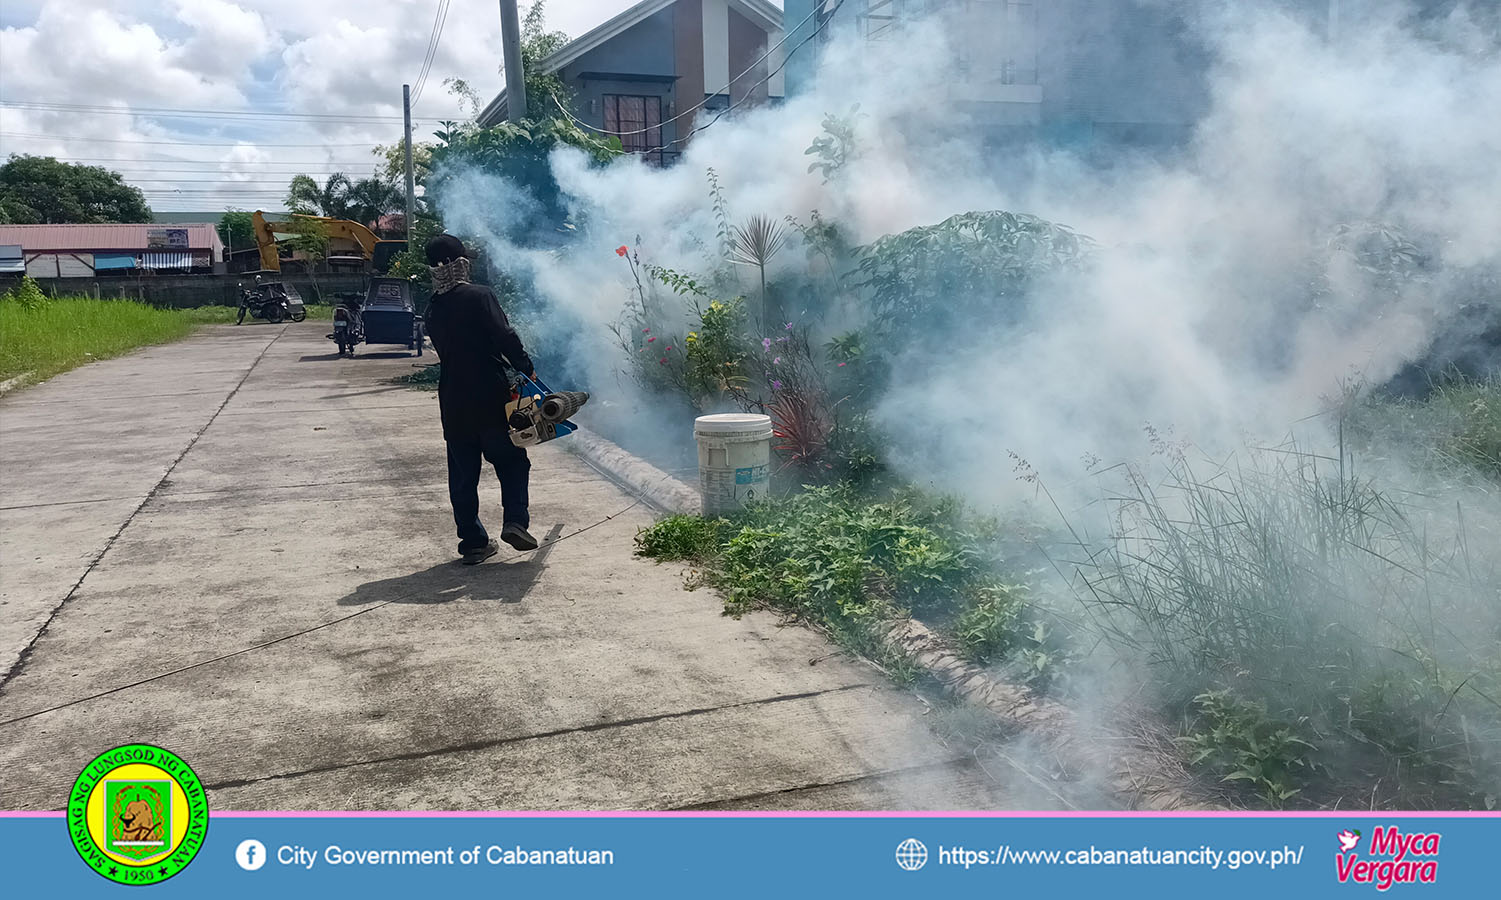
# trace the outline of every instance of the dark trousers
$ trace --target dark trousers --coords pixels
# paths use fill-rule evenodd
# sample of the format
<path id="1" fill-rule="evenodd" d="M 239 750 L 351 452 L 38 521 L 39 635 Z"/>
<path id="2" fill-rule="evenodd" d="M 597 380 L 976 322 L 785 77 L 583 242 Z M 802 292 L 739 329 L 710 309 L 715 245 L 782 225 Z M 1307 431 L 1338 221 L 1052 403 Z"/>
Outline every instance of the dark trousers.
<path id="1" fill-rule="evenodd" d="M 491 462 L 500 483 L 503 511 L 503 523 L 528 527 L 528 484 L 530 463 L 525 450 L 512 445 L 507 429 L 497 428 L 476 436 L 447 440 L 447 453 L 450 499 L 460 541 L 458 550 L 461 554 L 486 547 L 489 536 L 479 517 L 479 483 L 482 472 L 482 458 Z"/>

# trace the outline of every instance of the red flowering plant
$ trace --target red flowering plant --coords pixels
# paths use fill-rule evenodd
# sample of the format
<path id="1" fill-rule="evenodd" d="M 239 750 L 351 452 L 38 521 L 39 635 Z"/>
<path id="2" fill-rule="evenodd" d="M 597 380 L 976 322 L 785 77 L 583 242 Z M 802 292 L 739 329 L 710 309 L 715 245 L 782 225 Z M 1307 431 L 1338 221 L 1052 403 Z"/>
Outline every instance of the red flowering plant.
<path id="1" fill-rule="evenodd" d="M 742 300 L 718 301 L 693 276 L 641 261 L 639 252 L 623 245 L 615 252 L 626 260 L 632 276 L 632 287 L 619 320 L 612 327 L 632 375 L 650 393 L 679 395 L 701 413 L 722 408 L 727 401 L 743 406 L 746 382 L 743 361 L 749 352 L 744 348 L 744 318 Z"/>

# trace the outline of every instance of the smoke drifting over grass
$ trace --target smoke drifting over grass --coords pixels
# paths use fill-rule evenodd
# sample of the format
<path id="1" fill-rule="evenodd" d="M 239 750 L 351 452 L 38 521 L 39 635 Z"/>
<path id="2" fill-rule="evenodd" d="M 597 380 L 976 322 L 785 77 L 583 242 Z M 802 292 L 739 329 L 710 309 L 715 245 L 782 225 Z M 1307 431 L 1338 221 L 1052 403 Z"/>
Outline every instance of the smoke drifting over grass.
<path id="1" fill-rule="evenodd" d="M 1433 692 L 1362 700 L 1371 717 L 1397 710 L 1433 724 L 1429 700 L 1458 683 L 1471 660 L 1494 658 L 1501 512 L 1495 493 L 1432 488 L 1420 505 L 1385 517 L 1354 509 L 1304 468 L 1344 465 L 1334 431 L 1311 421 L 1352 377 L 1378 385 L 1424 353 L 1501 265 L 1501 68 L 1495 16 L 1463 2 L 1422 18 L 1405 2 L 1348 3 L 1331 37 L 1327 17 L 1288 13 L 1284 4 L 1180 3 L 1209 56 L 1209 107 L 1188 146 L 1168 159 L 1122 152 L 1106 166 L 1039 145 L 986 146 L 949 96 L 955 54 L 941 22 L 916 23 L 897 41 L 868 44 L 840 38 L 827 48 L 816 91 L 724 120 L 698 134 L 677 166 L 660 171 L 628 158 L 601 170 L 573 151 L 554 154 L 554 173 L 571 200 L 580 234 L 560 250 L 520 249 L 502 237 L 526 204 L 514 186 L 475 173 L 451 180 L 439 203 L 450 229 L 484 241 L 494 261 L 531 277 L 544 312 L 531 323 L 544 350 L 538 364 L 567 371 L 593 393 L 617 440 L 640 449 L 691 445 L 691 416 L 657 407 L 621 374 L 626 362 L 610 331 L 633 284 L 615 249 L 624 244 L 650 262 L 688 273 L 720 268 L 719 221 L 703 171 L 714 168 L 732 221 L 819 212 L 858 244 L 971 210 L 1011 209 L 1064 224 L 1099 243 L 1088 264 L 1035 284 L 1021 322 L 996 298 L 994 313 L 939 332 L 919 321 L 889 345 L 894 381 L 875 410 L 890 462 L 913 481 L 998 507 L 1037 497 L 1037 478 L 1096 535 L 1115 534 L 1090 469 L 1154 454 L 1178 466 L 1186 453 L 1223 460 L 1252 443 L 1300 435 L 1292 483 L 1261 475 L 1181 481 L 1183 497 L 1146 499 L 1132 515 L 1162 517 L 1156 537 L 1189 534 L 1207 567 L 1223 563 L 1215 528 L 1182 531 L 1180 513 L 1232 491 L 1214 514 L 1233 527 L 1235 497 L 1265 507 L 1268 534 L 1308 513 L 1310 531 L 1284 535 L 1279 557 L 1248 536 L 1235 559 L 1249 566 L 1300 565 L 1263 609 L 1266 622 L 1243 619 L 1241 601 L 1266 599 L 1245 578 L 1224 576 L 1256 596 L 1221 595 L 1223 619 L 1254 630 L 1278 618 L 1281 601 L 1312 622 L 1344 623 L 1335 651 L 1349 672 L 1387 671 L 1415 633 Z M 834 173 L 809 172 L 807 150 L 827 113 L 845 114 L 856 105 L 854 153 Z M 1371 594 L 1384 577 L 1375 549 L 1399 543 L 1416 569 L 1388 586 L 1444 598 L 1439 608 Z M 1151 613 L 1173 623 L 1207 581 L 1185 571 Z M 1092 575 L 1128 591 L 1139 562 L 1120 544 Z M 812 326 L 815 339 L 866 325 L 859 302 L 835 308 Z M 1500 734 L 1480 728 L 1457 737 L 1468 753 L 1493 760 Z M 1080 704 L 1110 716 L 1119 669 Z M 769 276 L 809 265 L 800 246 L 781 252 Z M 1407 491 L 1422 479 L 1398 466 L 1384 473 L 1390 486 Z M 1335 562 L 1310 563 L 1326 537 L 1345 542 Z M 1129 66 L 1132 48 L 1112 45 L 1097 54 Z M 1340 712 L 1326 696 L 1304 705 L 1331 720 Z M 1150 476 L 1128 468 L 1131 487 L 1149 493 Z M 1421 753 L 1435 731 L 1406 736 Z M 1330 595 L 1341 603 L 1333 618 L 1317 607 Z M 1358 676 L 1378 694 L 1384 676 Z"/>
<path id="2" fill-rule="evenodd" d="M 1348 16 L 1332 42 L 1322 34 L 1323 22 L 1241 4 L 1217 6 L 1194 22 L 1216 60 L 1209 73 L 1212 103 L 1189 150 L 1168 164 L 1123 156 L 1104 172 L 1057 151 L 982 147 L 964 114 L 945 100 L 954 54 L 939 22 L 924 23 L 891 44 L 842 41 L 829 48 L 815 93 L 720 121 L 697 136 L 678 166 L 659 171 L 630 158 L 599 170 L 575 153 L 556 153 L 554 168 L 585 233 L 563 251 L 520 250 L 500 237 L 529 201 L 512 185 L 478 175 L 454 180 L 439 202 L 450 228 L 483 240 L 501 265 L 528 270 L 554 318 L 542 321 L 543 342 L 569 353 L 561 363 L 596 387 L 616 384 L 621 355 L 605 327 L 617 319 L 630 279 L 613 248 L 626 244 L 654 263 L 689 272 L 717 267 L 716 218 L 703 171 L 716 169 L 731 217 L 822 214 L 862 242 L 976 208 L 1031 212 L 1096 238 L 1103 247 L 1086 273 L 1050 285 L 1024 328 L 1000 331 L 984 320 L 938 338 L 948 351 L 897 360 L 903 378 L 883 409 L 885 423 L 924 438 L 902 448 L 922 470 L 944 472 L 949 485 L 1002 487 L 994 464 L 999 450 L 1014 449 L 1048 475 L 1072 475 L 1086 453 L 1108 458 L 1141 445 L 1142 422 L 1169 424 L 1201 446 L 1230 445 L 1247 432 L 1279 431 L 1310 414 L 1353 371 L 1378 384 L 1427 347 L 1446 311 L 1448 272 L 1497 264 L 1501 188 L 1501 116 L 1501 66 L 1463 7 L 1416 32 L 1405 5 L 1387 2 Z M 1395 223 L 1441 255 L 1419 280 L 1377 292 L 1352 264 L 1350 248 L 1330 247 L 1339 224 Z M 856 104 L 856 155 L 826 183 L 804 154 L 826 112 L 843 113 Z M 688 423 L 646 421 L 642 431 L 689 436 Z M 1307 300 L 1313 278 L 1327 283 L 1315 306 Z M 804 264 L 795 248 L 776 261 L 782 266 Z"/>

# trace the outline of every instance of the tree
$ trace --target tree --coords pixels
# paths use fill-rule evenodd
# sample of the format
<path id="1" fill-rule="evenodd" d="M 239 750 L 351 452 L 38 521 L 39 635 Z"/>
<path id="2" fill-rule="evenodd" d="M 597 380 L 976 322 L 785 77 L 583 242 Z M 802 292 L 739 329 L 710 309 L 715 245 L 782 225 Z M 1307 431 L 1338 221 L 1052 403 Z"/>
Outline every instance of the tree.
<path id="1" fill-rule="evenodd" d="M 286 240 L 286 244 L 292 251 L 303 255 L 308 273 L 313 282 L 314 290 L 321 302 L 322 294 L 316 275 L 316 269 L 328 255 L 330 240 L 321 223 L 310 219 L 293 216 L 283 226 L 292 236 Z"/>
<path id="2" fill-rule="evenodd" d="M 379 232 L 380 218 L 392 213 L 405 211 L 405 190 L 392 182 L 378 177 L 373 177 L 354 182 L 344 195 L 347 217 Z"/>
<path id="3" fill-rule="evenodd" d="M 221 217 L 217 229 L 221 239 L 230 250 L 247 249 L 255 244 L 255 237 L 252 222 L 252 212 L 229 207 Z"/>
<path id="4" fill-rule="evenodd" d="M 405 174 L 404 142 L 398 141 L 389 145 L 379 145 L 372 151 L 379 160 L 376 171 L 376 176 L 392 183 L 404 186 Z M 413 140 L 413 166 L 415 183 L 421 184 L 430 168 L 432 143 Z"/>
<path id="5" fill-rule="evenodd" d="M 558 109 L 552 98 L 556 96 L 558 104 L 569 105 L 573 94 L 561 76 L 556 73 L 542 73 L 541 61 L 570 42 L 570 37 L 563 31 L 547 31 L 545 20 L 545 0 L 537 0 L 529 8 L 522 23 L 521 51 L 528 104 L 528 117 L 532 119 L 547 118 L 558 115 Z"/>
<path id="6" fill-rule="evenodd" d="M 553 117 L 540 120 L 505 121 L 491 128 L 445 123 L 446 127 L 435 134 L 442 142 L 432 150 L 432 169 L 425 186 L 429 196 L 441 198 L 447 182 L 459 175 L 476 170 L 506 178 L 536 201 L 531 214 L 518 216 L 510 225 L 509 239 L 526 244 L 536 235 L 553 233 L 568 219 L 567 203 L 555 178 L 549 156 L 556 147 L 569 146 L 582 150 L 597 163 L 603 164 L 622 153 L 619 138 L 591 135 L 564 118 Z"/>
<path id="7" fill-rule="evenodd" d="M 336 171 L 321 186 L 311 176 L 298 174 L 290 180 L 286 202 L 289 210 L 296 213 L 342 219 L 348 217 L 347 194 L 352 186 L 350 179 L 342 173 Z"/>
<path id="8" fill-rule="evenodd" d="M 152 213 L 141 191 L 125 183 L 120 175 L 102 167 L 63 163 L 51 157 L 12 155 L 0 169 L 0 214 L 14 224 L 95 223 L 143 223 L 152 221 Z"/>

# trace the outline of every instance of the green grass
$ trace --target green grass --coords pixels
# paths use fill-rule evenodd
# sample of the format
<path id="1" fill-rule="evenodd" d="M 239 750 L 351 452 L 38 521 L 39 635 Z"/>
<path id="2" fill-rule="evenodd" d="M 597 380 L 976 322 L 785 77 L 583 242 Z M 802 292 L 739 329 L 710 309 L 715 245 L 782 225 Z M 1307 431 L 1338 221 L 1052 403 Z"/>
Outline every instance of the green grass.
<path id="1" fill-rule="evenodd" d="M 187 309 L 166 309 L 123 299 L 62 298 L 24 303 L 12 295 L 0 300 L 0 382 L 24 374 L 28 382 L 35 383 L 89 362 L 119 356 L 144 346 L 165 343 L 185 338 L 201 325 L 234 323 L 236 307 L 210 306 Z M 331 319 L 331 306 L 308 306 L 308 319 Z"/>
<path id="2" fill-rule="evenodd" d="M 1109 499 L 1113 536 L 1103 547 L 1081 545 L 1075 584 L 1103 638 L 1150 665 L 1157 699 L 1181 716 L 1190 761 L 1265 804 L 1433 809 L 1494 807 L 1501 780 L 1501 560 L 1493 551 L 1497 523 L 1480 496 L 1472 507 L 1393 490 L 1351 474 L 1351 464 L 1284 446 L 1224 462 L 1170 461 L 1160 479 L 1131 469 Z"/>
<path id="3" fill-rule="evenodd" d="M 717 588 L 723 594 L 727 614 L 738 615 L 756 608 L 768 608 L 826 630 L 841 645 L 873 661 L 899 681 L 910 681 L 918 669 L 885 639 L 891 625 L 911 612 L 951 633 L 969 658 L 988 662 L 1002 658 L 1034 628 L 1024 613 L 1023 589 L 1002 583 L 982 560 L 983 526 L 965 521 L 954 505 L 903 495 L 877 502 L 845 486 L 813 488 L 800 494 L 754 506 L 731 520 L 674 515 L 637 534 L 638 553 L 661 560 L 689 561 L 700 567 L 691 579 Z M 963 629 L 947 627 L 957 620 Z"/>
<path id="4" fill-rule="evenodd" d="M 1363 392 L 1356 386 L 1337 412 L 1343 415 L 1344 437 L 1352 448 L 1374 456 L 1400 455 L 1423 474 L 1447 479 L 1468 477 L 1475 473 L 1501 482 L 1501 376 L 1480 380 L 1453 377 L 1436 386 L 1425 400 L 1392 399 L 1377 392 Z"/>

